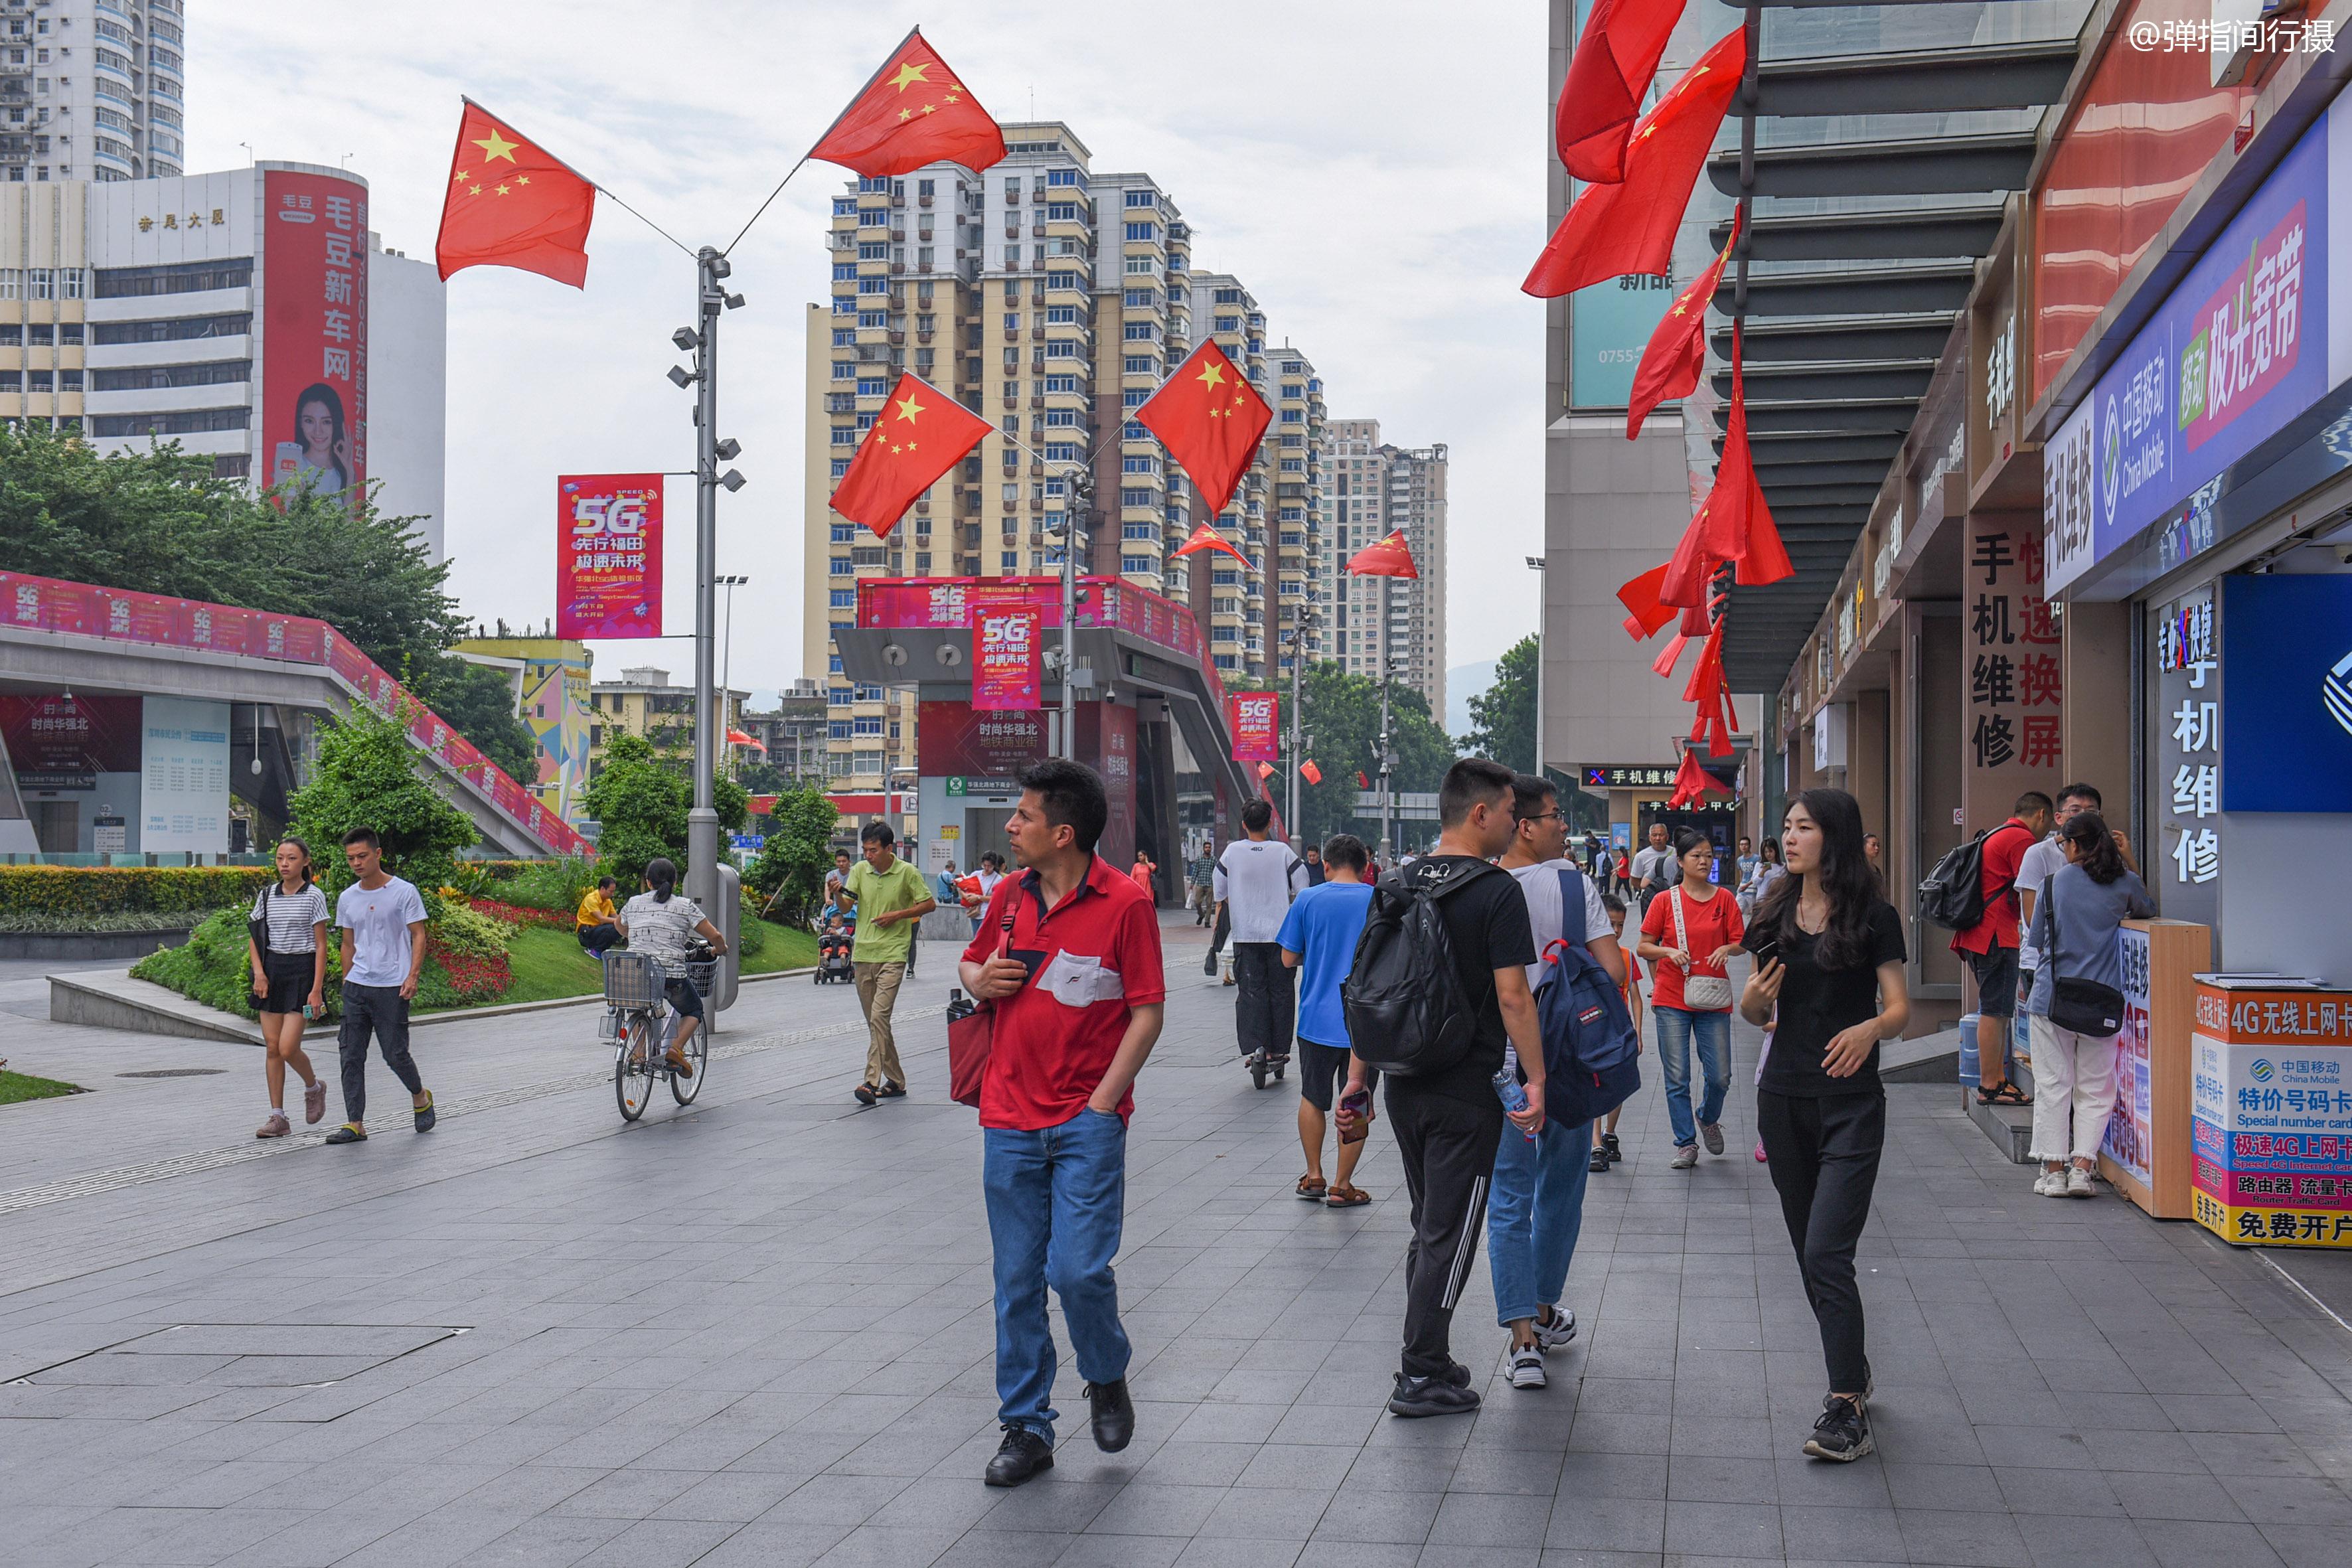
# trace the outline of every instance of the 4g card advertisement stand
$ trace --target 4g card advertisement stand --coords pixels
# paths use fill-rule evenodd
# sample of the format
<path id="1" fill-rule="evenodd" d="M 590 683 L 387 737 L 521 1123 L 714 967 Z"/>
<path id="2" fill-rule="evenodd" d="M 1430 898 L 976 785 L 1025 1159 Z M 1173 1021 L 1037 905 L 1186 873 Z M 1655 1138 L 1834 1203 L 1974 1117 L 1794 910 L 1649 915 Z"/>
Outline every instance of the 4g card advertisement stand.
<path id="1" fill-rule="evenodd" d="M 2294 984 L 2273 976 L 2200 976 L 2196 999 L 2193 1152 L 2194 1219 L 2232 1243 L 2352 1248 L 2352 992 Z"/>

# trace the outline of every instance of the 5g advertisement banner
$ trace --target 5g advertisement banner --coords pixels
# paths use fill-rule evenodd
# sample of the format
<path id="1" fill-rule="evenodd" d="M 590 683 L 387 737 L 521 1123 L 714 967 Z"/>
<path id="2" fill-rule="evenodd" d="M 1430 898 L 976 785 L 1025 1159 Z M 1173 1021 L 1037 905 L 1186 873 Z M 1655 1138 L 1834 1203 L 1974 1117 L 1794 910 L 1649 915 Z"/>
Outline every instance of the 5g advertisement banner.
<path id="1" fill-rule="evenodd" d="M 558 533 L 557 637 L 567 639 L 658 637 L 662 631 L 662 474 L 563 475 L 558 480 Z"/>

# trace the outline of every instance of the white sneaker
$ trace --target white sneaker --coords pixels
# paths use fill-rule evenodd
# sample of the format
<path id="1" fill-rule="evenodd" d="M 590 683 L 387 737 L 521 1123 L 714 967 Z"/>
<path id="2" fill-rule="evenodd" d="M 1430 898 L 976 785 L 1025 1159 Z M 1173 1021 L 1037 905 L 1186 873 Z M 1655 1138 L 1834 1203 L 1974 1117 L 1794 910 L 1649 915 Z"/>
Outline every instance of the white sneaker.
<path id="1" fill-rule="evenodd" d="M 1573 1310 L 1561 1307 L 1554 1307 L 1552 1319 L 1549 1322 L 1538 1317 L 1533 1325 L 1538 1349 L 1547 1352 L 1569 1344 L 1577 1335 L 1577 1322 Z"/>
<path id="2" fill-rule="evenodd" d="M 1541 1351 L 1534 1346 L 1511 1352 L 1508 1380 L 1512 1387 L 1519 1389 L 1541 1389 L 1547 1387 L 1547 1377 Z"/>
<path id="3" fill-rule="evenodd" d="M 1670 1163 L 1670 1168 L 1677 1170 L 1688 1170 L 1695 1167 L 1698 1159 L 1698 1146 L 1695 1143 L 1679 1146 Z"/>
<path id="4" fill-rule="evenodd" d="M 2037 1177 L 2032 1189 L 2035 1194 L 2049 1197 L 2062 1197 L 2065 1195 L 2066 1178 L 2063 1172 L 2045 1172 Z"/>
<path id="5" fill-rule="evenodd" d="M 1699 1131 L 1709 1154 L 1721 1155 L 1725 1151 L 1725 1140 L 1719 1124 L 1707 1123 L 1700 1125 Z"/>
<path id="6" fill-rule="evenodd" d="M 2065 1178 L 2063 1184 L 2063 1195 L 2074 1198 L 2090 1198 L 2095 1196 L 2095 1187 L 2090 1172 L 2080 1167 L 2072 1167 Z"/>

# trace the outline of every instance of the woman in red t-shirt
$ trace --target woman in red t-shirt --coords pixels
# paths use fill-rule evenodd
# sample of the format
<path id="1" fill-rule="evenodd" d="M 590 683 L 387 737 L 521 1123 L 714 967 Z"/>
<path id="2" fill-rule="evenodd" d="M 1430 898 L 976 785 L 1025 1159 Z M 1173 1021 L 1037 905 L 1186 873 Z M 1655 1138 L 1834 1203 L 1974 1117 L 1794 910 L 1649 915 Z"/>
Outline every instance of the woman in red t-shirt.
<path id="1" fill-rule="evenodd" d="M 1687 828 L 1675 835 L 1675 847 L 1683 877 L 1680 884 L 1647 904 L 1637 952 L 1653 963 L 1651 1005 L 1659 1041 L 1669 1118 L 1677 1146 L 1672 1168 L 1695 1167 L 1702 1136 L 1710 1153 L 1725 1152 L 1719 1119 L 1729 1087 L 1729 1013 L 1734 998 L 1724 961 L 1738 950 L 1745 931 L 1734 895 L 1709 879 L 1716 856 L 1710 838 Z M 1696 1042 L 1705 1082 L 1694 1125 L 1689 1057 Z"/>

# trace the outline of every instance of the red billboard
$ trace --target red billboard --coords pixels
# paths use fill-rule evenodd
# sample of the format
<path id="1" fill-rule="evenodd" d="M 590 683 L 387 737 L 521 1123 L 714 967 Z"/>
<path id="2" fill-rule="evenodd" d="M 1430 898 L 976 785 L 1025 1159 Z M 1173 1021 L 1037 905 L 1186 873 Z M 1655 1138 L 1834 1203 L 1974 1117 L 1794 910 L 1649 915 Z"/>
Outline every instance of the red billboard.
<path id="1" fill-rule="evenodd" d="M 1229 694 L 1226 700 L 1229 728 L 1233 737 L 1233 758 L 1242 762 L 1271 762 L 1278 758 L 1279 699 L 1273 693 L 1245 692 Z"/>
<path id="2" fill-rule="evenodd" d="M 353 179 L 272 169 L 265 172 L 261 290 L 265 355 L 262 450 L 269 486 L 293 485 L 320 495 L 348 492 L 354 501 L 365 494 L 368 339 L 368 218 L 365 187 Z"/>
<path id="3" fill-rule="evenodd" d="M 661 473 L 559 476 L 557 518 L 557 637 L 565 639 L 658 637 L 662 630 L 662 477 Z"/>
<path id="4" fill-rule="evenodd" d="M 1026 588 L 1004 589 L 977 586 L 968 592 L 973 647 L 972 708 L 986 710 L 1035 710 L 1041 706 L 1041 615 Z"/>
<path id="5" fill-rule="evenodd" d="M 59 694 L 0 694 L 0 740 L 21 790 L 94 790 L 100 773 L 139 773 L 142 767 L 142 697 L 93 697 Z"/>
<path id="6" fill-rule="evenodd" d="M 919 704 L 917 737 L 919 772 L 925 777 L 962 778 L 970 794 L 1010 794 L 1014 789 L 1013 781 L 1024 768 L 1047 756 L 1045 716 L 1041 710 L 993 712 L 979 710 L 963 702 L 926 700 Z"/>

